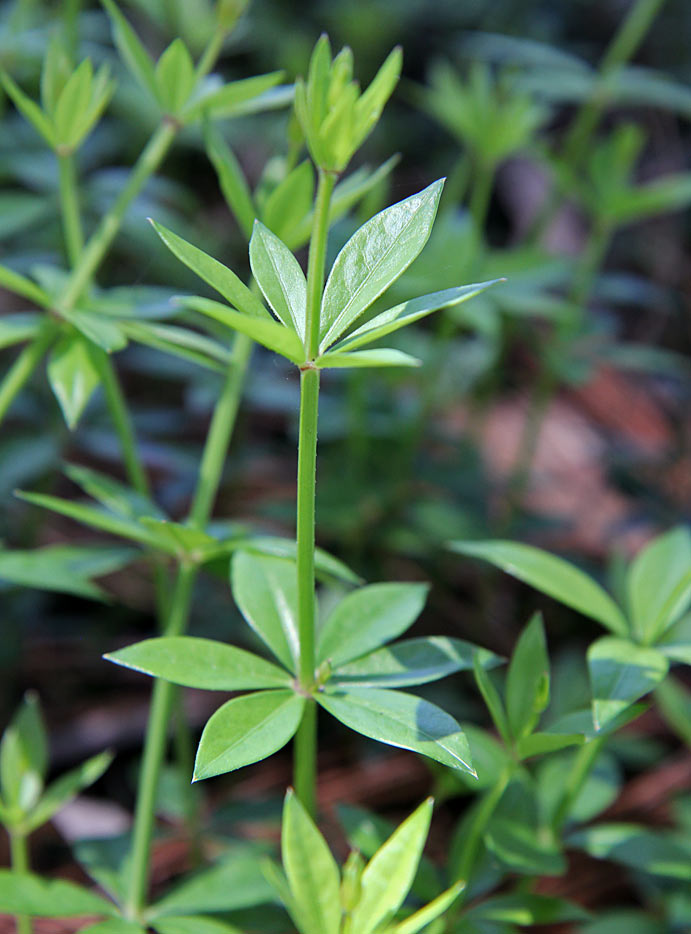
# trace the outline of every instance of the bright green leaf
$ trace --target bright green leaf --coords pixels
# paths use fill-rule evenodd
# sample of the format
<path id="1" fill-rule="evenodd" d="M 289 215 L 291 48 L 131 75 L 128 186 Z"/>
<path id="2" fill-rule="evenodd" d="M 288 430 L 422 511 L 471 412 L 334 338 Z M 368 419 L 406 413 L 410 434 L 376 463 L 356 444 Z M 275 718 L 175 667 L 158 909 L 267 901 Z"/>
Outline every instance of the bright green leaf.
<path id="1" fill-rule="evenodd" d="M 118 911 L 115 905 L 83 887 L 70 882 L 59 880 L 49 880 L 29 873 L 21 874 L 0 868 L 0 912 L 8 914 L 51 918 L 74 917 L 85 915 L 101 915 L 117 917 Z"/>
<path id="2" fill-rule="evenodd" d="M 15 105 L 17 109 L 45 140 L 53 148 L 56 141 L 53 127 L 49 119 L 35 102 L 25 94 L 5 71 L 0 70 L 0 80 L 5 91 Z"/>
<path id="3" fill-rule="evenodd" d="M 46 292 L 31 280 L 23 276 L 6 266 L 0 264 L 0 287 L 22 296 L 40 306 L 48 307 L 51 303 L 51 299 L 47 292 Z"/>
<path id="4" fill-rule="evenodd" d="M 251 238 L 256 212 L 252 195 L 239 163 L 232 150 L 227 144 L 220 132 L 212 123 L 207 123 L 204 129 L 206 151 L 215 168 L 223 195 L 247 239 Z"/>
<path id="5" fill-rule="evenodd" d="M 153 63 L 146 50 L 129 24 L 118 8 L 114 0 L 102 0 L 111 20 L 115 43 L 122 58 L 137 82 L 143 87 L 149 90 L 153 96 L 157 98 L 157 82 Z"/>
<path id="6" fill-rule="evenodd" d="M 281 240 L 259 221 L 255 220 L 249 251 L 251 270 L 267 301 L 283 325 L 293 328 L 304 345 L 305 338 L 307 289 L 305 276 L 296 258 Z"/>
<path id="7" fill-rule="evenodd" d="M 194 65 L 187 49 L 182 39 L 176 37 L 162 54 L 155 68 L 155 79 L 159 102 L 166 113 L 176 116 L 180 114 L 188 100 L 196 83 Z"/>
<path id="8" fill-rule="evenodd" d="M 511 739 L 511 733 L 504 705 L 498 691 L 490 677 L 477 658 L 473 659 L 473 669 L 476 683 L 491 716 L 493 722 L 506 745 L 510 745 Z"/>
<path id="9" fill-rule="evenodd" d="M 691 535 L 688 529 L 681 526 L 656 538 L 639 553 L 630 565 L 627 581 L 627 589 L 630 612 L 635 632 L 648 643 L 653 642 L 684 613 L 691 599 Z"/>
<path id="10" fill-rule="evenodd" d="M 83 789 L 91 785 L 98 780 L 111 764 L 113 756 L 110 752 L 103 752 L 89 759 L 76 768 L 59 777 L 43 793 L 37 805 L 26 820 L 25 825 L 29 831 L 33 831 L 49 820 L 77 794 Z"/>
<path id="11" fill-rule="evenodd" d="M 666 677 L 669 664 L 667 658 L 658 651 L 641 647 L 627 640 L 605 637 L 598 640 L 590 646 L 587 657 L 593 698 L 593 713 L 596 727 L 600 729 L 635 701 L 649 692 Z"/>
<path id="12" fill-rule="evenodd" d="M 509 664 L 506 683 L 506 708 L 509 728 L 514 739 L 520 739 L 530 733 L 549 700 L 549 662 L 541 614 L 535 614 L 521 634 Z"/>
<path id="13" fill-rule="evenodd" d="M 95 363 L 88 343 L 80 336 L 72 335 L 63 338 L 51 352 L 47 368 L 48 379 L 61 408 L 68 427 L 73 431 L 93 393 L 100 383 L 99 371 Z"/>
<path id="14" fill-rule="evenodd" d="M 391 934 L 415 934 L 427 926 L 451 907 L 465 887 L 465 882 L 457 882 L 438 896 L 431 902 L 395 926 Z"/>
<path id="15" fill-rule="evenodd" d="M 327 352 L 319 356 L 315 362 L 319 368 L 387 367 L 400 366 L 418 367 L 422 364 L 419 359 L 396 349 L 388 348 L 379 348 L 375 349 L 363 350 L 351 352 Z"/>
<path id="16" fill-rule="evenodd" d="M 0 320 L 0 349 L 30 340 L 35 337 L 40 327 L 41 321 L 40 315 L 29 312 L 4 314 Z"/>
<path id="17" fill-rule="evenodd" d="M 262 221 L 292 250 L 304 245 L 302 238 L 296 236 L 299 225 L 310 215 L 314 194 L 314 171 L 310 160 L 305 160 L 289 172 L 286 176 L 271 192 L 264 203 L 262 211 Z"/>
<path id="18" fill-rule="evenodd" d="M 183 916 L 159 919 L 152 922 L 153 929 L 160 934 L 242 934 L 241 930 L 234 925 L 202 915 L 196 916 Z"/>
<path id="19" fill-rule="evenodd" d="M 284 71 L 277 71 L 230 82 L 217 89 L 194 98 L 184 110 L 184 118 L 189 121 L 205 113 L 217 118 L 227 117 L 243 111 L 247 102 L 257 98 L 280 83 L 284 75 Z"/>
<path id="20" fill-rule="evenodd" d="M 5 730 L 0 743 L 0 784 L 4 804 L 10 808 L 25 812 L 33 807 L 41 792 L 48 765 L 48 748 L 46 731 L 37 696 L 32 693 L 27 693 L 12 720 Z"/>
<path id="21" fill-rule="evenodd" d="M 92 582 L 91 578 L 108 574 L 121 568 L 131 561 L 136 553 L 127 548 L 111 548 L 99 546 L 86 547 L 82 546 L 54 545 L 35 550 L 19 551 L 0 551 L 0 579 L 31 588 L 71 594 L 99 600 L 107 599 L 104 591 Z"/>

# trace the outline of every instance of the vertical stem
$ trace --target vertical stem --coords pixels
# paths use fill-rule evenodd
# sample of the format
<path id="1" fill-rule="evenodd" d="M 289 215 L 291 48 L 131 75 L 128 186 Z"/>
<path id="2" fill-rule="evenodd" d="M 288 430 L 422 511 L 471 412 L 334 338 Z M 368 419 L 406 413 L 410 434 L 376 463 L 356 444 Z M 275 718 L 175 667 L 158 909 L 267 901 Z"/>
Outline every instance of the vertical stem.
<path id="1" fill-rule="evenodd" d="M 79 39 L 79 33 L 78 29 L 80 9 L 82 4 L 82 0 L 63 0 L 63 27 L 66 45 L 72 64 L 76 61 Z"/>
<path id="2" fill-rule="evenodd" d="M 484 228 L 487 217 L 494 175 L 494 167 L 490 164 L 478 161 L 475 169 L 470 197 L 470 211 L 474 221 L 477 234 L 482 237 Z"/>
<path id="3" fill-rule="evenodd" d="M 146 902 L 149 874 L 149 861 L 154 822 L 157 790 L 166 743 L 174 690 L 174 686 L 169 682 L 157 679 L 154 684 L 137 794 L 134 822 L 130 868 L 125 901 L 123 908 L 125 917 L 131 920 L 138 920 Z M 171 600 L 171 608 L 164 632 L 166 636 L 178 635 L 184 630 L 188 617 L 197 570 L 194 565 L 180 565 Z"/>
<path id="4" fill-rule="evenodd" d="M 74 268 L 78 263 L 84 243 L 83 232 L 78 200 L 75 163 L 74 154 L 58 154 L 59 176 L 59 188 L 63 228 L 68 259 L 70 267 Z"/>
<path id="5" fill-rule="evenodd" d="M 58 330 L 58 325 L 52 318 L 47 316 L 33 340 L 24 347 L 0 383 L 0 422 L 3 420 L 12 403 L 38 365 L 53 341 Z"/>
<path id="6" fill-rule="evenodd" d="M 579 749 L 569 776 L 566 788 L 553 819 L 553 827 L 555 834 L 560 833 L 569 816 L 570 812 L 588 777 L 604 745 L 604 737 L 599 737 L 591 740 Z"/>
<path id="7" fill-rule="evenodd" d="M 468 881 L 483 834 L 511 778 L 512 768 L 508 765 L 500 774 L 496 784 L 490 789 L 479 803 L 470 822 L 464 844 L 457 874 L 459 880 Z"/>
<path id="8" fill-rule="evenodd" d="M 26 835 L 17 830 L 9 830 L 10 839 L 11 859 L 12 870 L 19 873 L 26 873 L 30 870 L 27 839 Z M 16 930 L 17 934 L 32 934 L 32 925 L 30 917 L 25 915 L 16 915 Z"/>
<path id="9" fill-rule="evenodd" d="M 313 228 L 309 248 L 307 286 L 307 304 L 306 345 L 309 359 L 315 359 L 319 353 L 320 308 L 324 283 L 324 272 L 328 233 L 329 206 L 336 179 L 335 174 L 319 169 L 319 179 L 314 214 Z"/>
<path id="10" fill-rule="evenodd" d="M 300 801 L 310 815 L 315 816 L 316 812 L 316 788 L 317 768 L 316 745 L 317 717 L 317 703 L 310 697 L 306 702 L 304 713 L 295 738 L 295 747 L 294 752 L 295 758 L 294 785 L 296 793 Z"/>

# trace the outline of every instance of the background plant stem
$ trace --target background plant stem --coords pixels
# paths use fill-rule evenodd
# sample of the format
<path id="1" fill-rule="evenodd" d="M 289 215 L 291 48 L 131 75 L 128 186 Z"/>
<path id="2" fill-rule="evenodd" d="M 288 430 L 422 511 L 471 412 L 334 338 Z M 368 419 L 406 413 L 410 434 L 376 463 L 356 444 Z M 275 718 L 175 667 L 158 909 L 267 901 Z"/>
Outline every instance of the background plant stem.
<path id="1" fill-rule="evenodd" d="M 68 259 L 71 267 L 74 268 L 79 262 L 84 242 L 82 225 L 78 199 L 75 161 L 74 154 L 58 154 L 59 178 L 59 188 L 63 228 Z"/>
<path id="2" fill-rule="evenodd" d="M 605 738 L 599 737 L 583 745 L 577 752 L 573 766 L 570 772 L 565 791 L 555 815 L 553 822 L 553 829 L 556 835 L 560 834 L 581 791 L 603 747 Z"/>
<path id="3" fill-rule="evenodd" d="M 30 869 L 29 861 L 28 844 L 26 835 L 16 830 L 9 830 L 10 839 L 11 859 L 12 870 L 19 873 L 27 873 Z M 18 915 L 16 918 L 16 928 L 17 934 L 32 934 L 32 925 L 30 917 L 23 915 Z"/>

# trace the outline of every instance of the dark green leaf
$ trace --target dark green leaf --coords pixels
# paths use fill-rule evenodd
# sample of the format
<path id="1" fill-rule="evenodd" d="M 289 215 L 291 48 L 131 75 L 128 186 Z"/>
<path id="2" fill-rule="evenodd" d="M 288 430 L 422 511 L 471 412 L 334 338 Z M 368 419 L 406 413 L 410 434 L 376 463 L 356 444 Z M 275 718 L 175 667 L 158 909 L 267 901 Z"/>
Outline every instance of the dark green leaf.
<path id="1" fill-rule="evenodd" d="M 488 849 L 506 865 L 510 870 L 527 875 L 558 876 L 563 874 L 567 867 L 566 861 L 556 842 L 551 841 L 542 834 L 538 833 L 533 825 L 504 817 L 496 817 L 491 821 L 489 829 L 484 839 Z"/>
<path id="2" fill-rule="evenodd" d="M 590 917 L 589 912 L 579 905 L 561 898 L 523 892 L 516 894 L 506 894 L 493 896 L 467 911 L 466 917 L 518 925 L 522 927 L 537 924 L 562 924 L 566 922 L 583 921 Z"/>
<path id="3" fill-rule="evenodd" d="M 293 169 L 273 190 L 267 198 L 262 211 L 262 220 L 271 231 L 283 240 L 290 249 L 296 249 L 303 245 L 304 240 L 298 235 L 299 225 L 310 215 L 314 193 L 314 172 L 310 160 L 305 160 Z"/>
<path id="4" fill-rule="evenodd" d="M 506 683 L 506 708 L 509 728 L 514 739 L 518 740 L 530 733 L 549 702 L 549 662 L 541 614 L 535 614 L 521 634 L 509 664 Z"/>
<path id="5" fill-rule="evenodd" d="M 589 827 L 571 834 L 568 840 L 569 844 L 580 847 L 596 858 L 612 860 L 646 873 L 680 880 L 691 881 L 691 854 L 687 847 L 680 846 L 671 836 L 654 832 L 634 824 L 624 823 L 610 823 Z"/>
<path id="6" fill-rule="evenodd" d="M 94 599 L 103 600 L 107 598 L 105 592 L 92 582 L 91 578 L 108 574 L 121 568 L 130 562 L 137 553 L 127 548 L 110 548 L 99 546 L 86 547 L 63 545 L 55 545 L 36 550 L 22 551 L 0 551 L 0 579 L 31 588 L 73 594 Z"/>
<path id="7" fill-rule="evenodd" d="M 476 657 L 473 667 L 476 683 L 495 725 L 505 744 L 510 746 L 511 740 L 511 734 L 503 702 L 498 691 L 489 675 Z"/>

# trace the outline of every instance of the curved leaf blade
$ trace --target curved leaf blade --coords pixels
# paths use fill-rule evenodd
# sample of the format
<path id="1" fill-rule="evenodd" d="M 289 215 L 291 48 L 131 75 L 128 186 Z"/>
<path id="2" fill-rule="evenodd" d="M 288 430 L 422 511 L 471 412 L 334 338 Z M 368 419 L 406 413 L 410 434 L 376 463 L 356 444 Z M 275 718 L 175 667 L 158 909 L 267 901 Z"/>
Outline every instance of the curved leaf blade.
<path id="1" fill-rule="evenodd" d="M 284 243 L 270 230 L 259 221 L 255 220 L 249 248 L 250 264 L 254 276 L 270 306 L 284 326 L 293 328 L 304 345 L 305 338 L 307 289 L 305 276 L 296 258 Z"/>
<path id="2" fill-rule="evenodd" d="M 641 647 L 627 640 L 604 636 L 590 646 L 587 657 L 593 697 L 593 711 L 596 728 L 600 730 L 638 699 L 652 690 L 667 674 L 669 661 L 660 651 Z"/>

